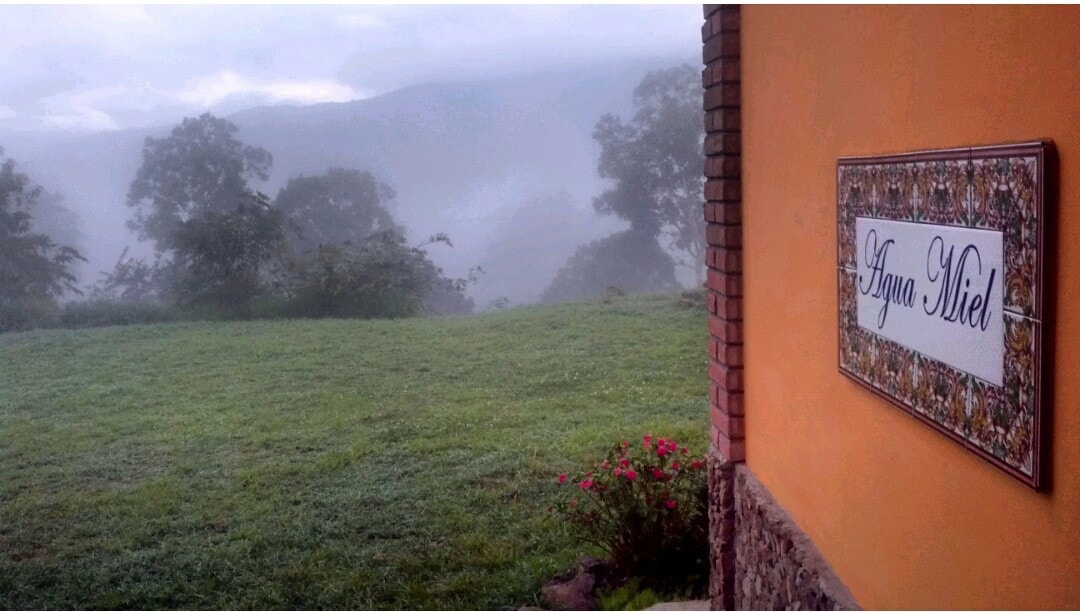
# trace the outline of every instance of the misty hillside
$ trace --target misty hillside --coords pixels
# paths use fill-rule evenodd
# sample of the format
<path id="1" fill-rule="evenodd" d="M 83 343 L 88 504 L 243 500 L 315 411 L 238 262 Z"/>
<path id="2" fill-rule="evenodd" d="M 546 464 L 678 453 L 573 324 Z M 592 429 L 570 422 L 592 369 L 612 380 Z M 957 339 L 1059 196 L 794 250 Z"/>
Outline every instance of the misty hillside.
<path id="1" fill-rule="evenodd" d="M 502 295 L 517 303 L 536 297 L 575 246 L 623 227 L 619 221 L 594 215 L 590 200 L 602 189 L 595 168 L 598 149 L 591 137 L 594 122 L 605 112 L 629 113 L 632 89 L 647 71 L 677 64 L 671 60 L 603 65 L 485 80 L 420 84 L 367 100 L 335 104 L 259 107 L 232 114 L 228 118 L 239 126 L 241 140 L 270 149 L 275 159 L 269 184 L 255 186 L 273 195 L 292 175 L 321 173 L 333 165 L 369 169 L 398 191 L 393 214 L 407 227 L 414 242 L 436 232 L 448 233 L 456 247 L 433 247 L 430 255 L 452 275 L 464 275 L 472 266 L 481 265 L 488 272 L 470 292 L 480 307 Z M 0 132 L 0 145 L 45 189 L 60 193 L 82 218 L 83 249 L 89 260 L 86 280 L 95 280 L 98 271 L 110 268 L 123 247 L 135 242 L 124 226 L 129 213 L 124 204 L 127 188 L 140 163 L 140 151 L 145 135 L 166 135 L 171 125 L 152 130 L 133 130 L 66 136 L 37 132 Z M 522 278 L 511 278 L 519 264 L 529 270 Z M 553 207 L 551 212 L 521 209 L 529 205 Z M 521 225 L 533 225 L 542 231 L 532 232 Z"/>

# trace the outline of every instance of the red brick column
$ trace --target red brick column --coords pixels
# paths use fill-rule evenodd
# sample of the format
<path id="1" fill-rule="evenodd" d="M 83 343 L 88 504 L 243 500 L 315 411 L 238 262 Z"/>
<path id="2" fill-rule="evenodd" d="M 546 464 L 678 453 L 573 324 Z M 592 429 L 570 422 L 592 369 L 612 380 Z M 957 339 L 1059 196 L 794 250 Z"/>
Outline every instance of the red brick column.
<path id="1" fill-rule="evenodd" d="M 739 5 L 705 5 L 706 21 L 703 30 L 705 136 L 705 215 L 708 247 L 706 253 L 709 320 L 710 385 L 712 438 L 715 449 L 728 461 L 740 462 L 744 459 L 742 298 L 741 159 L 739 29 Z"/>
<path id="2" fill-rule="evenodd" d="M 745 456 L 744 412 L 741 193 L 740 50 L 739 32 L 740 16 L 739 5 L 704 5 L 705 22 L 702 28 L 704 107 L 705 198 L 704 210 L 708 245 L 706 254 L 710 396 L 710 541 L 712 573 L 710 587 L 711 608 L 716 609 L 734 609 L 735 537 L 734 468 Z"/>

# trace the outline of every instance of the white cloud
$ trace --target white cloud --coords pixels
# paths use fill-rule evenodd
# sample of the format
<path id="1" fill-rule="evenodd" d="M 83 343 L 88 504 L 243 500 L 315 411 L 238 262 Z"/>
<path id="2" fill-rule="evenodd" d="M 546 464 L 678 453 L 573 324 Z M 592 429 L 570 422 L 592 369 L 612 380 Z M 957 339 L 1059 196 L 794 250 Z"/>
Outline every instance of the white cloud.
<path id="1" fill-rule="evenodd" d="M 114 110 L 137 107 L 156 92 L 148 85 L 134 86 L 116 84 L 96 87 L 87 90 L 50 96 L 43 100 L 44 112 L 40 118 L 42 125 L 49 128 L 84 130 L 114 130 L 120 128 L 119 122 L 106 109 Z"/>
<path id="2" fill-rule="evenodd" d="M 36 117 L 43 128 L 99 131 L 118 129 L 135 115 L 149 113 L 159 113 L 169 109 L 173 112 L 182 113 L 209 109 L 234 97 L 241 97 L 272 104 L 281 103 L 312 104 L 326 102 L 344 102 L 364 97 L 361 92 L 330 79 L 291 80 L 287 79 L 264 80 L 246 76 L 230 69 L 189 80 L 184 87 L 164 89 L 147 82 L 136 82 L 103 85 L 85 90 L 52 95 L 42 101 L 42 112 Z M 0 106 L 0 120 L 13 118 L 16 112 L 8 106 Z"/>
<path id="3" fill-rule="evenodd" d="M 89 108 L 72 108 L 69 112 L 45 115 L 42 119 L 42 123 L 45 127 L 63 129 L 96 131 L 113 130 L 119 129 L 119 126 L 112 116 L 101 110 Z"/>
<path id="4" fill-rule="evenodd" d="M 344 102 L 365 97 L 361 93 L 351 87 L 329 79 L 299 80 L 260 80 L 244 76 L 230 70 L 226 70 L 189 81 L 189 87 L 175 94 L 176 98 L 188 103 L 204 107 L 212 106 L 234 96 L 247 95 L 263 96 L 271 103 L 287 102 L 305 104 L 328 102 Z"/>
<path id="5" fill-rule="evenodd" d="M 334 21 L 335 25 L 340 29 L 348 31 L 371 29 L 380 29 L 388 27 L 386 21 L 380 16 L 370 13 L 351 13 L 336 17 Z"/>

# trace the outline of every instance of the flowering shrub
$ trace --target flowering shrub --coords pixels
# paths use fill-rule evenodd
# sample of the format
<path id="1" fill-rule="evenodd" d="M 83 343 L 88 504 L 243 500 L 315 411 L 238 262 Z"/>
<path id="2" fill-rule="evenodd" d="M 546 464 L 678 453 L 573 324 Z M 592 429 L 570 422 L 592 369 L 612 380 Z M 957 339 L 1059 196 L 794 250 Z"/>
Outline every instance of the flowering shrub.
<path id="1" fill-rule="evenodd" d="M 694 595 L 707 585 L 708 565 L 707 473 L 704 459 L 673 440 L 647 435 L 638 443 L 622 442 L 613 446 L 604 459 L 580 475 L 558 474 L 557 481 L 569 490 L 549 509 L 565 518 L 582 540 L 596 545 L 608 554 L 613 568 L 626 575 L 639 577 L 643 585 L 667 592 L 687 590 Z"/>

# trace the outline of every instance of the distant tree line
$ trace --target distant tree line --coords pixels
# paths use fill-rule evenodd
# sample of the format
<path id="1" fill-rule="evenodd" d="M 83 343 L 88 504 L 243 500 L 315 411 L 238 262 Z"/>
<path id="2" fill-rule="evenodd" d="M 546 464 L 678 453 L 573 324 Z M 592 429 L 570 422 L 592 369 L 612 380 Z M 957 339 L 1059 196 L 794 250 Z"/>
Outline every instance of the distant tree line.
<path id="1" fill-rule="evenodd" d="M 81 294 L 75 285 L 74 266 L 80 261 L 74 219 L 58 197 L 33 184 L 0 149 L 0 331 L 44 325 L 82 326 L 167 320 L 184 317 L 397 317 L 424 314 L 470 313 L 475 308 L 465 289 L 476 278 L 449 278 L 428 258 L 427 247 L 451 242 L 443 233 L 412 246 L 389 210 L 396 192 L 367 171 L 332 167 L 322 175 L 292 177 L 273 199 L 250 186 L 249 180 L 267 180 L 274 161 L 269 151 L 239 141 L 235 124 L 206 113 L 186 119 L 163 138 L 146 138 L 140 167 L 128 191 L 129 228 L 155 248 L 152 261 L 131 257 L 125 249 L 111 271 L 90 287 L 87 298 L 60 305 L 61 297 Z M 696 71 L 687 65 L 649 73 L 632 92 L 636 113 L 628 120 L 609 114 L 599 118 L 592 135 L 600 146 L 598 173 L 609 185 L 592 203 L 597 212 L 626 220 L 628 229 L 578 247 L 540 297 L 545 302 L 573 300 L 599 294 L 613 286 L 624 292 L 668 292 L 679 288 L 676 269 L 687 268 L 700 285 L 704 269 L 701 89 Z"/>
<path id="2" fill-rule="evenodd" d="M 33 205 L 42 194 L 8 159 L 0 172 L 0 292 L 0 331 L 49 323 L 72 326 L 155 321 L 187 316 L 241 318 L 266 317 L 398 317 L 425 314 L 471 313 L 474 305 L 465 292 L 470 279 L 448 278 L 429 258 L 426 249 L 435 243 L 450 245 L 450 239 L 441 233 L 416 246 L 407 244 L 403 228 L 394 221 L 388 207 L 395 197 L 393 189 L 365 171 L 332 167 L 324 175 L 292 177 L 273 199 L 249 186 L 251 179 L 266 180 L 273 162 L 270 152 L 237 140 L 238 128 L 226 120 L 208 114 L 186 119 L 165 138 L 146 138 L 140 167 L 130 187 L 126 203 L 132 212 L 128 227 L 154 247 L 154 261 L 129 257 L 126 248 L 112 270 L 90 287 L 89 299 L 59 307 L 56 300 L 67 292 L 78 293 L 69 266 L 82 256 L 71 247 L 56 245 L 47 235 L 31 233 Z"/>

